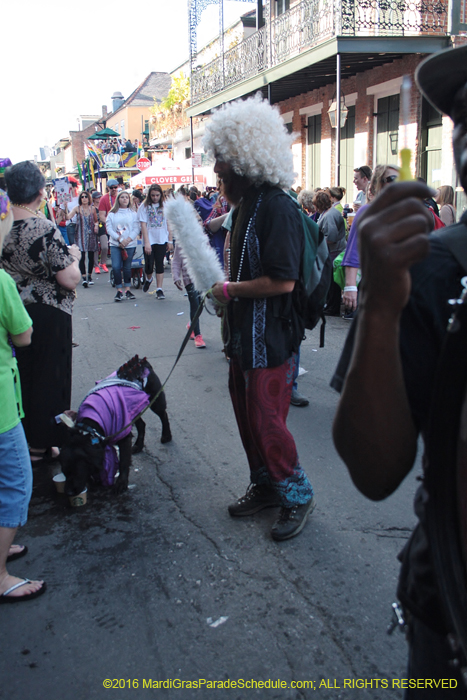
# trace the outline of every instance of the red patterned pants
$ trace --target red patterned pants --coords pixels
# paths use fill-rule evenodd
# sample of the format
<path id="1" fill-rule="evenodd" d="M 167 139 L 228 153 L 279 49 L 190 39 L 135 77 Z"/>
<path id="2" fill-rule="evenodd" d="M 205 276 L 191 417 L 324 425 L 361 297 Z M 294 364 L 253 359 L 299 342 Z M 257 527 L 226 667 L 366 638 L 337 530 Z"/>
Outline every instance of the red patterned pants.
<path id="1" fill-rule="evenodd" d="M 308 502 L 313 494 L 312 486 L 299 463 L 295 441 L 286 424 L 290 404 L 296 356 L 294 355 L 280 367 L 247 370 L 243 371 L 236 357 L 232 357 L 230 362 L 229 389 L 241 439 L 249 462 L 251 484 L 268 484 L 278 491 L 283 505 L 287 507 Z"/>

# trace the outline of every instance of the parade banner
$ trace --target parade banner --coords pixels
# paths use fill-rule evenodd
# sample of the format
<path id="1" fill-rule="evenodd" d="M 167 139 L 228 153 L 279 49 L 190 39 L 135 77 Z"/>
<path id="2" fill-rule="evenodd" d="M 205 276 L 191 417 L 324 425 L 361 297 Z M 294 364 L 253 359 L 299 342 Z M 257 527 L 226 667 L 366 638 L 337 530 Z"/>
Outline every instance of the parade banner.
<path id="1" fill-rule="evenodd" d="M 86 155 L 92 158 L 95 162 L 99 168 L 104 167 L 104 162 L 102 149 L 94 145 L 89 142 L 85 143 Z"/>
<path id="2" fill-rule="evenodd" d="M 136 150 L 132 152 L 123 152 L 121 155 L 121 163 L 122 167 L 136 168 L 137 154 Z"/>

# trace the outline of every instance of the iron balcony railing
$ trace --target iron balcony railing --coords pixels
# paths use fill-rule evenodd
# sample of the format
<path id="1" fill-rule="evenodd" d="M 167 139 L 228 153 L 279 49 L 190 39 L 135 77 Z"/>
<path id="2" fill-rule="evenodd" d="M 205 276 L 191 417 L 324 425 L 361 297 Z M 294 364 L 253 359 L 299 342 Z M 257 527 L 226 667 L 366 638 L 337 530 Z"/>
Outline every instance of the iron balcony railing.
<path id="1" fill-rule="evenodd" d="M 335 36 L 371 37 L 432 36 L 446 35 L 448 31 L 448 0 L 312 0 L 303 0 L 270 22 L 266 16 L 266 24 L 258 31 L 206 65 L 193 68 L 191 84 L 191 105 L 195 104 L 227 88 L 279 64 Z"/>

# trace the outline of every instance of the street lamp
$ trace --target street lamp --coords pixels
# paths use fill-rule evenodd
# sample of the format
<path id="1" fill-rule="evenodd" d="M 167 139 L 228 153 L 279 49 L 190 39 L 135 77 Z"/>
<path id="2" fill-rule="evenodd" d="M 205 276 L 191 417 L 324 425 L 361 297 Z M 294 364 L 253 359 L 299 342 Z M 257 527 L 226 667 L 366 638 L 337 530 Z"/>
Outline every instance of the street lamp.
<path id="1" fill-rule="evenodd" d="M 337 102 L 334 96 L 330 107 L 328 111 L 330 122 L 332 128 L 337 128 Z M 348 109 L 345 104 L 344 96 L 341 97 L 340 114 L 340 128 L 343 128 L 345 125 L 348 113 Z"/>

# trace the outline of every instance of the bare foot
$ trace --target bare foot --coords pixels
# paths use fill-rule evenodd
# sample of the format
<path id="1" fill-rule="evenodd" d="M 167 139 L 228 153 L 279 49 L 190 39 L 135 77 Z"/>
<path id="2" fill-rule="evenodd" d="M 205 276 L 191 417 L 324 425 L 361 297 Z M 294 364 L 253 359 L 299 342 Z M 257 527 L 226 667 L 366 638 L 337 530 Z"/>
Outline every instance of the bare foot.
<path id="1" fill-rule="evenodd" d="M 44 582 L 42 581 L 31 581 L 17 588 L 6 597 L 21 597 L 26 596 L 39 590 L 42 586 Z M 25 580 L 24 579 L 12 576 L 7 574 L 0 582 L 0 596 L 12 587 L 21 582 Z"/>
<path id="2" fill-rule="evenodd" d="M 11 556 L 20 554 L 25 548 L 25 546 L 16 544 L 12 544 L 9 549 L 8 556 Z"/>

